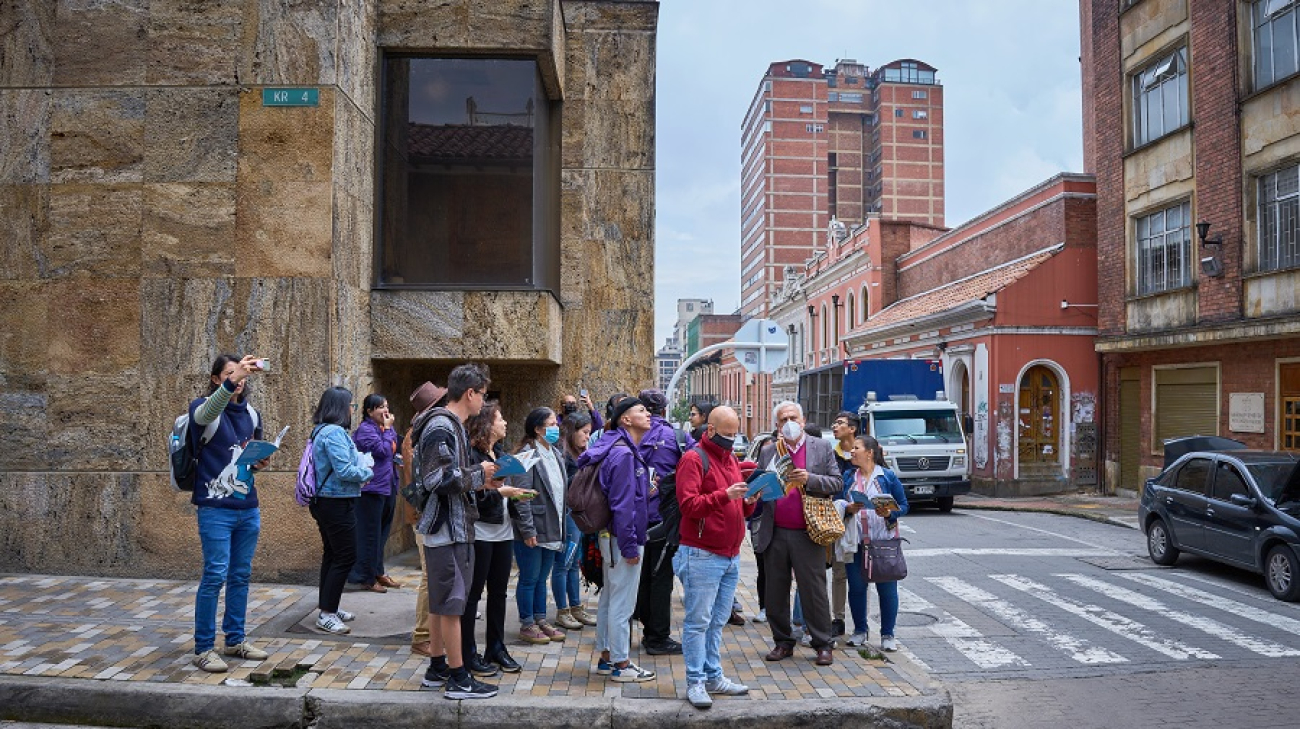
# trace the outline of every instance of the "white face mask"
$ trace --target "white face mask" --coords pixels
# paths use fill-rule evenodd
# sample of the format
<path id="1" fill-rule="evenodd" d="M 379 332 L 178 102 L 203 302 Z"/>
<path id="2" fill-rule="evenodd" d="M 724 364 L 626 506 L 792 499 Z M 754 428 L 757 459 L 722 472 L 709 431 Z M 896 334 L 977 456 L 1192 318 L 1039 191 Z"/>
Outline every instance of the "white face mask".
<path id="1" fill-rule="evenodd" d="M 803 434 L 803 428 L 797 421 L 789 420 L 784 423 L 781 429 L 782 434 L 788 441 L 796 441 Z"/>

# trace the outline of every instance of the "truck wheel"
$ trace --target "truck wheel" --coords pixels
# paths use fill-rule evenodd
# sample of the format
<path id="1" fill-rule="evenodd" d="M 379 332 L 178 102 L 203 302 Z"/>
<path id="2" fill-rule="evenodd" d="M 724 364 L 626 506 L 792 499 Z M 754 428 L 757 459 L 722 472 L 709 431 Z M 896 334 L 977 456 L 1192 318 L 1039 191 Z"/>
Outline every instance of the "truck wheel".
<path id="1" fill-rule="evenodd" d="M 952 511 L 954 504 L 954 497 L 950 496 L 940 497 L 936 499 L 939 510 L 943 513 L 948 513 Z"/>

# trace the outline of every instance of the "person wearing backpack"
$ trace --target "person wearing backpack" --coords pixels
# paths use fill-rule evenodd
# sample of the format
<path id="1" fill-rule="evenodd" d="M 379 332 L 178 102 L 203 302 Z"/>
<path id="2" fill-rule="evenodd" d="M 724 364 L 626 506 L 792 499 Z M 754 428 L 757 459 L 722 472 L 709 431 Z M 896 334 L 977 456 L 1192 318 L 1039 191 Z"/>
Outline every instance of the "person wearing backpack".
<path id="1" fill-rule="evenodd" d="M 585 610 L 581 586 L 583 535 L 574 520 L 570 511 L 565 509 L 565 550 L 563 558 L 558 558 L 552 573 L 552 590 L 557 609 L 556 624 L 568 630 L 578 630 L 597 624 L 596 616 Z M 594 425 L 592 418 L 587 413 L 573 412 L 563 417 L 561 424 L 561 448 L 564 458 L 566 477 L 566 490 L 577 470 L 577 461 L 587 448 Z"/>
<path id="2" fill-rule="evenodd" d="M 198 529 L 204 561 L 203 574 L 196 593 L 194 624 L 194 664 L 202 671 L 213 673 L 228 671 L 228 666 L 215 649 L 217 603 L 224 585 L 226 596 L 222 628 L 225 634 L 224 655 L 244 660 L 265 660 L 269 654 L 246 639 L 245 626 L 252 561 L 260 532 L 260 507 L 253 474 L 265 466 L 265 460 L 251 466 L 237 464 L 245 443 L 262 437 L 260 418 L 248 403 L 248 377 L 263 369 L 258 357 L 221 354 L 212 363 L 207 396 L 191 401 L 188 410 L 191 425 L 186 434 L 197 454 L 191 503 L 196 507 Z M 200 440 L 214 422 L 212 437 L 203 445 Z"/>
<path id="3" fill-rule="evenodd" d="M 665 418 L 668 398 L 659 389 L 645 389 L 638 394 L 638 399 L 650 413 L 651 426 L 638 445 L 641 457 L 652 470 L 650 495 L 648 500 L 649 528 L 645 550 L 645 564 L 641 571 L 635 615 L 643 627 L 642 645 L 649 655 L 681 654 L 683 645 L 671 637 L 673 575 L 673 555 L 677 548 L 680 515 L 676 501 L 674 482 L 677 468 L 683 453 L 690 451 L 697 444 L 691 436 L 669 424 Z"/>
<path id="4" fill-rule="evenodd" d="M 415 457 L 414 422 L 429 409 L 445 402 L 447 389 L 426 380 L 408 397 L 415 415 L 402 440 L 400 456 L 402 460 L 398 466 L 399 490 L 405 490 L 412 482 Z M 420 579 L 416 599 L 416 620 L 413 628 L 410 647 L 413 654 L 433 658 L 428 606 L 427 573 L 424 561 L 424 549 L 417 547 L 420 560 Z M 415 529 L 420 517 L 420 513 L 403 498 L 400 503 L 405 516 L 404 520 L 414 531 L 417 545 L 421 543 L 422 535 Z"/>
<path id="5" fill-rule="evenodd" d="M 649 468 L 638 453 L 638 445 L 651 426 L 650 414 L 638 398 L 628 397 L 618 401 L 611 410 L 606 435 L 590 446 L 578 461 L 579 470 L 598 462 L 599 483 L 608 501 L 610 520 L 608 526 L 599 535 L 603 583 L 597 617 L 596 649 L 600 652 L 596 672 L 618 682 L 645 682 L 655 679 L 655 672 L 643 669 L 630 661 L 630 621 L 635 605 L 649 518 Z"/>
<path id="6" fill-rule="evenodd" d="M 739 555 L 746 531 L 746 518 L 754 513 L 757 497 L 747 498 L 742 464 L 737 461 L 732 448 L 740 423 L 735 410 L 722 405 L 711 410 L 702 443 L 682 456 L 676 478 L 677 498 L 681 513 L 680 547 L 673 558 L 674 569 L 683 586 L 684 619 L 683 639 L 688 701 L 701 710 L 712 705 L 711 694 L 735 696 L 748 694 L 748 687 L 731 681 L 722 673 L 721 658 L 722 630 L 730 616 L 739 575 Z"/>
<path id="7" fill-rule="evenodd" d="M 345 388 L 336 386 L 323 391 L 313 416 L 314 428 L 311 435 L 315 468 L 316 490 L 309 506 L 310 512 L 318 526 L 323 546 L 318 593 L 318 617 L 314 625 L 322 631 L 340 635 L 350 633 L 350 628 L 346 624 L 356 616 L 339 608 L 342 593 L 349 573 L 356 559 L 356 504 L 361 495 L 362 485 L 373 478 L 373 469 L 364 463 L 349 433 L 351 425 L 352 393 Z"/>

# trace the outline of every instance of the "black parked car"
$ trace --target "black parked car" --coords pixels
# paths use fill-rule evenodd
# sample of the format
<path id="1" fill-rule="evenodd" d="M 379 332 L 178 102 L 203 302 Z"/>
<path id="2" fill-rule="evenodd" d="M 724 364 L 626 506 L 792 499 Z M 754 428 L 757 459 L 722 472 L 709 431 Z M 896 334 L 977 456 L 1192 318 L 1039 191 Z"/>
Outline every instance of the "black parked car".
<path id="1" fill-rule="evenodd" d="M 1189 438 L 1166 446 L 1166 469 L 1157 477 L 1147 481 L 1139 509 L 1151 559 L 1159 565 L 1173 565 L 1183 550 L 1264 575 L 1268 589 L 1280 600 L 1300 601 L 1300 467 L 1295 453 L 1239 449 L 1218 438 L 1213 450 L 1190 449 Z"/>

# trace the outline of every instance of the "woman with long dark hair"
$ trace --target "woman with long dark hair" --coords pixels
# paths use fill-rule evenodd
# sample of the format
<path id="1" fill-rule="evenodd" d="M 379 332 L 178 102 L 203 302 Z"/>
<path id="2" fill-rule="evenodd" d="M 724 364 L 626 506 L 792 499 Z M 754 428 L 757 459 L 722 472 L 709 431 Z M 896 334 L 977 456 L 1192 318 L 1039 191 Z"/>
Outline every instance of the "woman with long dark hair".
<path id="1" fill-rule="evenodd" d="M 344 624 L 355 618 L 353 614 L 339 608 L 342 593 L 349 573 L 356 559 L 355 506 L 361 494 L 362 485 L 373 478 L 373 469 L 361 462 L 361 456 L 348 432 L 351 427 L 352 393 L 344 387 L 332 387 L 323 392 L 313 417 L 315 426 L 311 434 L 317 491 L 308 508 L 318 525 L 323 546 L 318 597 L 319 614 L 315 624 L 318 629 L 333 634 L 347 634 L 351 629 Z"/>
<path id="2" fill-rule="evenodd" d="M 192 401 L 188 409 L 191 424 L 187 433 L 198 456 L 191 502 L 195 507 L 204 563 L 203 572 L 196 595 L 194 633 L 194 664 L 205 672 L 225 672 L 229 667 L 215 649 L 217 603 L 224 586 L 225 590 L 225 613 L 221 624 L 225 634 L 224 655 L 244 660 L 265 660 L 269 654 L 246 639 L 245 624 L 252 561 L 260 532 L 260 508 L 253 475 L 266 463 L 242 464 L 238 462 L 246 443 L 262 437 L 262 424 L 256 411 L 246 402 L 249 391 L 248 377 L 262 370 L 262 361 L 255 357 L 221 354 L 212 363 L 206 396 Z"/>
<path id="3" fill-rule="evenodd" d="M 904 487 L 892 470 L 884 467 L 883 450 L 876 439 L 870 436 L 858 436 L 851 452 L 851 461 L 856 468 L 849 492 L 862 492 L 866 497 L 892 496 L 900 509 L 891 511 L 884 506 L 866 510 L 863 504 L 850 499 L 845 509 L 846 518 L 858 517 L 861 528 L 861 541 L 851 566 L 846 564 L 846 576 L 848 584 L 848 599 L 855 632 L 846 642 L 851 646 L 865 645 L 868 638 L 867 617 L 867 584 L 863 575 L 864 545 L 873 540 L 897 536 L 897 520 L 909 510 Z M 898 650 L 894 634 L 899 608 L 898 586 L 896 582 L 875 582 L 880 605 L 881 623 L 881 649 L 890 652 Z"/>
<path id="4" fill-rule="evenodd" d="M 536 459 L 536 463 L 524 475 L 508 477 L 510 485 L 536 492 L 536 496 L 518 505 L 514 514 L 515 539 L 514 548 L 519 574 L 516 586 L 516 601 L 521 623 L 519 637 L 527 643 L 540 644 L 563 641 L 567 635 L 547 621 L 547 583 L 557 555 L 563 555 L 565 540 L 565 500 L 566 476 L 561 454 L 556 446 L 560 436 L 556 415 L 549 407 L 539 407 L 529 413 L 524 424 L 525 433 L 517 453 L 522 460 Z"/>
<path id="5" fill-rule="evenodd" d="M 566 509 L 565 518 L 565 547 L 563 553 L 557 556 L 552 575 L 552 590 L 557 608 L 556 622 L 559 627 L 570 630 L 576 630 L 596 625 L 596 616 L 586 611 L 583 605 L 581 586 L 581 553 L 582 535 L 570 513 Z M 566 489 L 576 470 L 576 461 L 586 449 L 594 426 L 593 421 L 589 414 L 580 411 L 566 415 L 561 422 L 560 433 L 566 476 Z"/>
<path id="6" fill-rule="evenodd" d="M 398 436 L 394 427 L 394 417 L 389 411 L 387 399 L 382 394 L 372 393 L 364 399 L 362 407 L 363 420 L 352 436 L 358 451 L 372 455 L 374 477 L 362 487 L 361 495 L 356 504 L 357 559 L 349 575 L 349 582 L 358 583 L 366 590 L 383 593 L 389 588 L 400 588 L 401 584 L 386 575 L 383 558 L 384 550 L 390 534 L 396 506 L 397 480 L 394 463 L 398 445 Z"/>
<path id="7" fill-rule="evenodd" d="M 472 494 L 478 513 L 475 530 L 473 574 L 461 623 L 462 650 L 466 667 L 475 675 L 485 677 L 496 675 L 498 666 L 502 671 L 513 673 L 521 670 L 521 666 L 508 653 L 504 640 L 509 579 L 513 558 L 514 529 L 508 516 L 506 500 L 520 496 L 524 491 L 508 486 L 503 486 L 495 490 L 483 490 Z M 471 462 L 495 462 L 504 452 L 501 444 L 506 435 L 507 422 L 502 415 L 498 401 L 486 401 L 478 414 L 469 418 L 465 424 L 471 447 Z M 475 641 L 475 620 L 485 587 L 488 593 L 485 614 L 485 641 L 482 654 L 478 653 Z"/>

